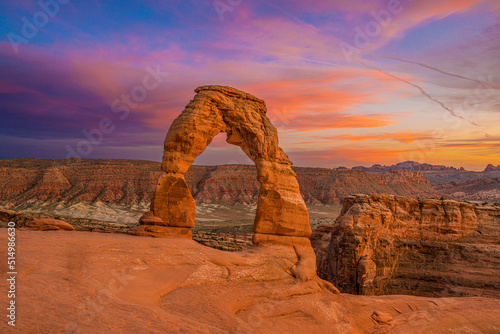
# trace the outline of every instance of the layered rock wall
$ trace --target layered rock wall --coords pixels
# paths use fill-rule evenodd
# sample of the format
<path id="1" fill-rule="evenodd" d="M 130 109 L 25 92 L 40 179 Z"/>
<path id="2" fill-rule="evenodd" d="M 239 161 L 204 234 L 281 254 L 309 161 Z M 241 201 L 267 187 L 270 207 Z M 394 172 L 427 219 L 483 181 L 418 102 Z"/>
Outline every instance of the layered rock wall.
<path id="1" fill-rule="evenodd" d="M 151 161 L 112 159 L 8 159 L 0 160 L 0 205 L 7 207 L 42 205 L 57 203 L 68 204 L 102 202 L 108 204 L 121 204 L 129 206 L 136 204 L 149 205 L 159 179 L 162 174 L 160 163 Z M 424 198 L 441 196 L 431 186 L 428 180 L 419 172 L 397 171 L 381 174 L 372 174 L 355 170 L 336 170 L 324 168 L 293 167 L 304 201 L 309 204 L 340 204 L 345 196 L 361 193 L 381 193 Z M 260 185 L 257 179 L 256 166 L 242 165 L 201 166 L 192 165 L 185 175 L 185 180 L 196 202 L 203 203 L 231 204 L 235 203 L 256 204 L 259 196 Z"/>
<path id="2" fill-rule="evenodd" d="M 347 197 L 340 215 L 334 225 L 322 226 L 312 233 L 311 239 L 316 252 L 319 276 L 330 281 L 343 292 L 358 294 L 403 294 L 433 296 L 479 296 L 500 297 L 500 209 L 491 206 L 477 207 L 467 203 L 448 200 L 420 200 L 383 194 L 369 196 L 363 195 Z"/>

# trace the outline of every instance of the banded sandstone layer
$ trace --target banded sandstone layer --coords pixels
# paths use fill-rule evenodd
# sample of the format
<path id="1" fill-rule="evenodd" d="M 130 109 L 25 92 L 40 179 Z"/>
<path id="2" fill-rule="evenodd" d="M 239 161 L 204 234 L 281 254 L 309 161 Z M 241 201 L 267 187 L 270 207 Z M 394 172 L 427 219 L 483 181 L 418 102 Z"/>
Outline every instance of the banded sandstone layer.
<path id="1" fill-rule="evenodd" d="M 317 256 L 318 275 L 331 282 L 343 292 L 362 294 L 402 294 L 426 296 L 477 296 L 500 297 L 500 209 L 492 206 L 474 206 L 465 202 L 432 200 L 419 201 L 415 199 L 388 195 L 360 195 L 346 198 L 341 214 L 333 225 L 322 225 L 310 236 Z"/>
<path id="2" fill-rule="evenodd" d="M 120 204 L 131 206 L 136 204 L 149 205 L 158 179 L 162 173 L 158 162 L 134 160 L 110 159 L 29 159 L 0 159 L 0 205 L 10 207 L 58 203 L 68 204 L 101 202 L 111 204 Z M 309 204 L 338 204 L 346 196 L 361 193 L 386 193 L 405 196 L 435 197 L 439 194 L 431 187 L 428 180 L 419 172 L 397 171 L 381 174 L 370 174 L 362 171 L 315 168 L 293 167 L 305 202 Z M 185 176 L 186 182 L 194 198 L 197 203 L 236 203 L 257 204 L 259 186 L 255 167 L 246 165 L 225 165 L 223 166 L 191 166 Z"/>

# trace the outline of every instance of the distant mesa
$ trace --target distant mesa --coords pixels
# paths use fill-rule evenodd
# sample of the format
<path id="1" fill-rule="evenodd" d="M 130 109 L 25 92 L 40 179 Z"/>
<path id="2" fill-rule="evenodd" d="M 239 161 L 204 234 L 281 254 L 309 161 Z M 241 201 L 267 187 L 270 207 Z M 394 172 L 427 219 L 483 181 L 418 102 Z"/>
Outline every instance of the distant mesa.
<path id="1" fill-rule="evenodd" d="M 426 163 L 420 163 L 413 161 L 404 161 L 406 162 L 401 162 L 394 165 L 387 166 L 378 164 L 376 164 L 371 167 L 356 166 L 351 169 L 358 170 L 362 170 L 368 172 L 386 172 L 396 170 L 422 171 L 465 171 L 464 167 L 457 168 L 448 166 L 440 165 L 434 165 Z"/>

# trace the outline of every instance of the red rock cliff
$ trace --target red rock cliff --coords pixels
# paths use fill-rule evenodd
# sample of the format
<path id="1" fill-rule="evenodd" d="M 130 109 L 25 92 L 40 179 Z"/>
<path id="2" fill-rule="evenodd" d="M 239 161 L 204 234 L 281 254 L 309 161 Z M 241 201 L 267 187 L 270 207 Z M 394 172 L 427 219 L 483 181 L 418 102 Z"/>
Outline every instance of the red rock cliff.
<path id="1" fill-rule="evenodd" d="M 133 160 L 109 159 L 80 159 L 73 158 L 60 160 L 50 159 L 45 160 L 35 159 L 10 159 L 0 160 L 0 203 L 8 207 L 33 202 L 91 203 L 96 201 L 129 205 L 141 203 L 149 203 L 154 192 L 157 181 L 161 173 L 158 162 Z M 294 167 L 301 193 L 306 203 L 338 204 L 346 196 L 358 193 L 389 193 L 398 195 L 427 197 L 438 196 L 426 178 L 420 172 L 394 171 L 383 174 L 369 174 L 362 171 L 350 170 L 336 170 L 321 168 L 312 168 Z M 184 177 L 197 203 L 242 203 L 255 204 L 258 198 L 259 190 L 255 167 L 246 165 L 226 165 L 222 166 L 192 166 Z"/>
<path id="2" fill-rule="evenodd" d="M 310 236 L 316 252 L 319 276 L 330 281 L 343 292 L 359 294 L 404 294 L 430 296 L 479 296 L 500 297 L 500 243 L 498 237 L 500 230 L 500 209 L 491 206 L 477 207 L 467 203 L 448 200 L 430 200 L 420 201 L 410 198 L 381 194 L 379 195 L 359 195 L 346 198 L 341 214 L 333 225 L 321 226 Z"/>

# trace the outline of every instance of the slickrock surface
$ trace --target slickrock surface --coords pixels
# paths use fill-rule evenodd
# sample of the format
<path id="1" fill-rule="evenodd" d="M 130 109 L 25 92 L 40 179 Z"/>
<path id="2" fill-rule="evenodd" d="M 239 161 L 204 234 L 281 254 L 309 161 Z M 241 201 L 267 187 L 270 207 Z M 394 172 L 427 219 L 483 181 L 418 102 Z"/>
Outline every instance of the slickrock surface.
<path id="1" fill-rule="evenodd" d="M 98 203 L 117 204 L 130 206 L 140 204 L 148 206 L 161 174 L 160 163 L 149 161 L 113 159 L 71 159 L 8 159 L 0 160 L 0 204 L 6 207 L 44 205 L 59 203 L 66 205 L 82 203 Z M 301 193 L 306 203 L 338 204 L 346 196 L 362 193 L 384 193 L 425 198 L 440 196 L 431 186 L 428 180 L 419 172 L 395 171 L 382 174 L 372 174 L 355 170 L 335 170 L 323 168 L 292 167 L 299 183 Z M 221 203 L 228 204 L 239 203 L 256 204 L 259 194 L 256 167 L 246 165 L 194 166 L 190 167 L 184 177 L 196 203 Z"/>
<path id="2" fill-rule="evenodd" d="M 358 294 L 403 294 L 427 296 L 477 296 L 500 297 L 500 209 L 492 206 L 477 207 L 467 203 L 448 200 L 431 200 L 419 201 L 415 199 L 382 194 L 382 195 L 360 195 L 346 198 L 341 214 L 333 225 L 322 225 L 310 236 L 317 255 L 317 263 L 319 276 L 330 281 L 343 292 Z"/>
<path id="3" fill-rule="evenodd" d="M 500 333 L 500 302 L 490 298 L 432 298 L 409 296 L 359 296 L 334 293 L 318 280 L 300 281 L 291 276 L 290 269 L 297 260 L 296 254 L 287 247 L 275 246 L 252 248 L 242 252 L 228 253 L 204 247 L 191 240 L 149 238 L 115 234 L 18 230 L 18 266 L 16 306 L 17 316 L 15 328 L 8 328 L 4 320 L 0 325 L 0 333 L 154 333 L 268 333 L 488 333 Z M 0 244 L 6 244 L 7 230 L 0 228 Z M 0 296 L 0 305 L 7 305 L 7 296 L 3 292 Z M 7 291 L 6 280 L 0 280 L 0 291 Z M 6 247 L 0 247 L 0 258 L 6 258 Z M 5 273 L 7 261 L 0 261 L 0 270 Z"/>
<path id="4" fill-rule="evenodd" d="M 257 171 L 257 179 L 260 184 L 257 209 L 253 229 L 255 233 L 287 236 L 308 237 L 311 233 L 309 222 L 309 214 L 300 192 L 298 183 L 289 158 L 278 145 L 278 137 L 277 130 L 266 116 L 267 110 L 264 101 L 246 93 L 230 87 L 218 86 L 203 86 L 197 88 L 195 96 L 180 115 L 174 120 L 168 131 L 165 139 L 163 159 L 161 168 L 165 173 L 159 179 L 151 205 L 151 210 L 169 226 L 189 228 L 194 226 L 196 207 L 195 201 L 186 183 L 184 175 L 195 160 L 219 133 L 223 132 L 227 134 L 227 142 L 240 147 L 243 151 L 255 164 Z"/>

